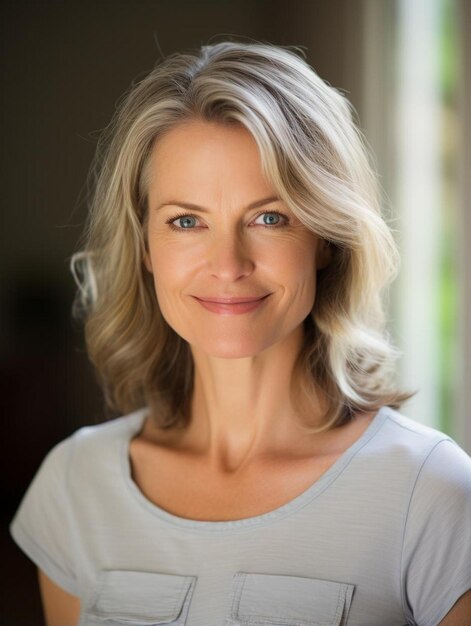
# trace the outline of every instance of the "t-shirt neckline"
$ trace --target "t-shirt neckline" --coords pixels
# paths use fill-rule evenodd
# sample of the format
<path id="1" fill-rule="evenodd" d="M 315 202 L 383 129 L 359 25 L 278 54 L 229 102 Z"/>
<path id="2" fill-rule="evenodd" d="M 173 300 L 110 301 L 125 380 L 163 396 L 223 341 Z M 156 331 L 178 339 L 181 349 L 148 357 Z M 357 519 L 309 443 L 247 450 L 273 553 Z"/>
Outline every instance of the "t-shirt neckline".
<path id="1" fill-rule="evenodd" d="M 148 499 L 133 480 L 129 455 L 129 447 L 132 437 L 141 430 L 148 413 L 148 409 L 144 408 L 136 412 L 131 419 L 119 446 L 120 463 L 126 487 L 135 499 L 151 513 L 167 523 L 185 530 L 208 532 L 218 532 L 237 531 L 257 527 L 283 518 L 294 513 L 328 488 L 333 481 L 339 476 L 359 450 L 368 443 L 381 427 L 388 414 L 388 406 L 383 406 L 378 411 L 368 426 L 359 438 L 348 448 L 340 456 L 325 473 L 300 494 L 272 511 L 242 519 L 215 521 L 195 520 L 178 516 L 164 509 Z"/>

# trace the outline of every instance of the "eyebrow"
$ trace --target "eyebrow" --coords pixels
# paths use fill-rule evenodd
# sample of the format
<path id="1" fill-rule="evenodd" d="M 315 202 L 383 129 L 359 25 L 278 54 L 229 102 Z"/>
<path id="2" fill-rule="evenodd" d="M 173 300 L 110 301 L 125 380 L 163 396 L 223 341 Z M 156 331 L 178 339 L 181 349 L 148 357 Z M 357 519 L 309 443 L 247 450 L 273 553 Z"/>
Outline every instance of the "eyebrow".
<path id="1" fill-rule="evenodd" d="M 192 203 L 188 203 L 177 200 L 168 200 L 156 207 L 156 210 L 158 210 L 165 206 L 172 205 L 181 207 L 189 210 L 193 210 L 203 212 L 211 212 L 206 208 Z M 273 197 L 264 198 L 254 202 L 246 206 L 245 209 L 247 211 L 276 201 L 280 201 L 280 198 L 276 196 L 271 196 Z"/>

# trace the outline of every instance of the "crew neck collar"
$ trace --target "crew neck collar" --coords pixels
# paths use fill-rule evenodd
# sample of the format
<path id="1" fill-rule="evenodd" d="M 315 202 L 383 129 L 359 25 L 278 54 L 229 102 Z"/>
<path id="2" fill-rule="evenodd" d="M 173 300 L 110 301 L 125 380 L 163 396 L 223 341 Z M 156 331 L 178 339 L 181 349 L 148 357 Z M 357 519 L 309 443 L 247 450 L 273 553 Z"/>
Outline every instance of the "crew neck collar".
<path id="1" fill-rule="evenodd" d="M 246 518 L 234 520 L 211 521 L 197 520 L 181 517 L 171 513 L 149 500 L 141 491 L 132 478 L 129 448 L 131 439 L 141 430 L 149 412 L 146 407 L 129 416 L 129 422 L 120 446 L 120 463 L 125 483 L 132 496 L 149 512 L 172 526 L 191 531 L 217 533 L 222 532 L 248 530 L 276 521 L 294 513 L 328 488 L 333 481 L 337 478 L 356 454 L 378 431 L 384 422 L 388 414 L 388 406 L 383 406 L 378 411 L 366 429 L 354 443 L 345 450 L 326 472 L 305 490 L 300 494 L 284 504 L 268 512 Z"/>

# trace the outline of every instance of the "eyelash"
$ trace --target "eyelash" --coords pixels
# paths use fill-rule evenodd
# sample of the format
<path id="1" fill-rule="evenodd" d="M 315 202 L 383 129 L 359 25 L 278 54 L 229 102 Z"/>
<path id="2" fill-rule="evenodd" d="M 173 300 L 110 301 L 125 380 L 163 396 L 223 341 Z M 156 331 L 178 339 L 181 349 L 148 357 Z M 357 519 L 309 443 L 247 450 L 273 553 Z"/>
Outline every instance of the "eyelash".
<path id="1" fill-rule="evenodd" d="M 273 224 L 275 225 L 262 224 L 259 226 L 270 229 L 278 229 L 286 227 L 289 223 L 289 218 L 285 215 L 277 211 L 264 211 L 256 216 L 255 219 L 258 219 L 261 215 L 268 214 L 274 214 L 279 216 L 285 220 L 285 224 Z M 165 223 L 168 224 L 171 229 L 176 231 L 195 230 L 199 227 L 189 228 L 183 228 L 175 226 L 172 222 L 184 217 L 194 217 L 198 219 L 196 215 L 185 213 L 180 213 L 168 219 Z"/>

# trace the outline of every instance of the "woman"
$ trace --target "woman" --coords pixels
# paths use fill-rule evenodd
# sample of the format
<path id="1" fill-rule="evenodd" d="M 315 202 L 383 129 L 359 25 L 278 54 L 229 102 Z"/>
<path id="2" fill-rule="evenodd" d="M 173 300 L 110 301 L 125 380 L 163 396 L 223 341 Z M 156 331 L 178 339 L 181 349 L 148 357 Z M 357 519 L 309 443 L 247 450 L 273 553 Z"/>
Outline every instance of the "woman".
<path id="1" fill-rule="evenodd" d="M 76 312 L 85 311 L 87 348 L 102 382 L 107 404 L 123 416 L 98 425 L 81 428 L 49 451 L 10 526 L 14 539 L 37 565 L 48 625 L 159 624 L 202 626 L 273 625 L 349 625 L 458 624 L 454 616 L 470 607 L 471 569 L 471 459 L 449 436 L 402 415 L 397 409 L 414 394 L 399 391 L 391 378 L 398 353 L 385 333 L 381 293 L 397 273 L 398 255 L 391 232 L 381 215 L 378 186 L 348 100 L 321 80 L 296 52 L 269 44 L 224 42 L 166 58 L 123 99 L 96 152 L 91 209 L 82 253 L 74 256 L 72 265 L 83 272 Z"/>

